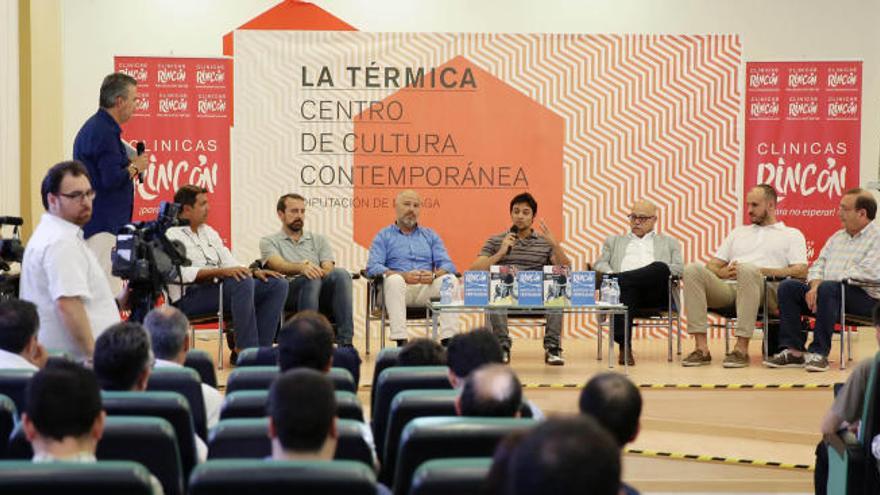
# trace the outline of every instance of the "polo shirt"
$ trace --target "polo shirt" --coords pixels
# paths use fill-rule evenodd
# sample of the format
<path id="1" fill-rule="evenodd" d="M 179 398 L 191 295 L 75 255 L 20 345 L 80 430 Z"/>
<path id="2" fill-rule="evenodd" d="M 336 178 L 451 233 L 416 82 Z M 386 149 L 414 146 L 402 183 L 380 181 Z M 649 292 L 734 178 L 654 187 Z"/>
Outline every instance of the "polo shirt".
<path id="1" fill-rule="evenodd" d="M 544 266 L 553 264 L 551 260 L 553 245 L 543 237 L 539 236 L 533 230 L 528 237 L 518 239 L 507 254 L 499 260 L 497 264 L 514 266 L 520 270 L 537 270 L 542 271 Z M 502 241 L 510 232 L 506 231 L 489 238 L 480 251 L 480 256 L 493 256 L 500 248 Z"/>
<path id="2" fill-rule="evenodd" d="M 791 265 L 807 263 L 805 238 L 799 230 L 787 226 L 782 222 L 777 222 L 771 225 L 763 226 L 752 224 L 735 228 L 727 237 L 717 251 L 715 257 L 726 262 L 749 263 L 761 268 L 784 268 Z"/>
<path id="3" fill-rule="evenodd" d="M 319 266 L 321 262 L 327 261 L 334 262 L 334 256 L 329 244 L 324 236 L 304 231 L 298 240 L 293 239 L 282 229 L 281 231 L 261 238 L 260 245 L 261 260 L 264 264 L 269 257 L 276 254 L 287 261 L 297 263 L 306 261 Z"/>

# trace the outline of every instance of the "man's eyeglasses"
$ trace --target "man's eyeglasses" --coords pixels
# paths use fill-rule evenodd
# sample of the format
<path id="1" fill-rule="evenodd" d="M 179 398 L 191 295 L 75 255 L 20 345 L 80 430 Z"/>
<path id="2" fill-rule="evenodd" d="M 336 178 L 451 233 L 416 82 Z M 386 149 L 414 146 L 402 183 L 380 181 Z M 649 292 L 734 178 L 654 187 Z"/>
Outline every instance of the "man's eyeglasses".
<path id="1" fill-rule="evenodd" d="M 641 223 L 649 221 L 655 218 L 655 216 L 644 216 L 632 214 L 631 214 L 627 216 L 629 220 L 636 223 Z"/>
<path id="2" fill-rule="evenodd" d="M 84 198 L 89 200 L 93 200 L 96 195 L 96 190 L 90 189 L 86 191 L 77 191 L 70 193 L 58 193 L 59 196 L 62 196 L 71 200 L 76 201 L 82 202 Z"/>

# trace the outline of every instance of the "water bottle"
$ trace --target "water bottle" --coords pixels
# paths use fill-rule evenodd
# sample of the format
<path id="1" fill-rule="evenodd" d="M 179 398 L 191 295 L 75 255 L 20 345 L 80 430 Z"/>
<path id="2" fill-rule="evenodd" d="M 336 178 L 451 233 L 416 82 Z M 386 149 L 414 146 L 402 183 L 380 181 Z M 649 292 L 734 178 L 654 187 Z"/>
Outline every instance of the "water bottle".
<path id="1" fill-rule="evenodd" d="M 609 293 L 609 289 L 610 285 L 609 282 L 609 278 L 603 277 L 600 289 L 600 302 L 604 303 L 608 303 Z"/>
<path id="2" fill-rule="evenodd" d="M 454 288 L 454 283 L 451 277 L 444 276 L 441 282 L 440 295 L 440 303 L 444 305 L 448 305 L 452 303 Z"/>
<path id="3" fill-rule="evenodd" d="M 607 303 L 616 305 L 619 304 L 620 289 L 618 282 L 616 278 L 611 278 L 609 281 L 608 299 Z"/>

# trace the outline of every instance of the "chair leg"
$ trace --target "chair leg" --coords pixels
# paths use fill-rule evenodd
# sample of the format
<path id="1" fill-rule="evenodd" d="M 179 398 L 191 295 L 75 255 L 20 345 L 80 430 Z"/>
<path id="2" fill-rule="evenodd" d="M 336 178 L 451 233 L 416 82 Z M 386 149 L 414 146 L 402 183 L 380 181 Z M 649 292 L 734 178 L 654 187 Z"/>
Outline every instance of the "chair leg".
<path id="1" fill-rule="evenodd" d="M 840 319 L 841 330 L 840 339 L 840 369 L 843 370 L 846 368 L 845 352 L 846 342 L 846 318 L 845 314 L 846 300 L 846 284 L 841 281 L 841 296 Z"/>
<path id="2" fill-rule="evenodd" d="M 669 287 L 668 291 L 667 312 L 667 348 L 668 346 L 667 358 L 668 362 L 672 362 L 673 358 L 672 353 L 672 346 L 673 336 L 672 329 L 673 325 L 672 320 L 672 287 Z"/>
<path id="3" fill-rule="evenodd" d="M 598 320 L 598 314 L 597 316 L 597 323 L 598 321 L 597 330 L 597 361 L 602 361 L 602 348 L 603 332 L 604 322 Z"/>
<path id="4" fill-rule="evenodd" d="M 218 319 L 218 369 L 220 370 L 224 369 L 223 356 L 224 325 L 224 321 L 223 314 L 224 316 L 223 297 L 223 285 L 221 281 L 219 285 L 219 295 L 217 319 Z"/>
<path id="5" fill-rule="evenodd" d="M 370 334 L 372 302 L 371 299 L 371 288 L 368 283 L 367 290 L 367 295 L 365 305 L 365 351 L 366 355 L 370 355 Z"/>
<path id="6" fill-rule="evenodd" d="M 386 328 L 386 320 L 387 312 L 383 306 L 381 315 L 380 336 L 380 350 L 385 348 Z"/>

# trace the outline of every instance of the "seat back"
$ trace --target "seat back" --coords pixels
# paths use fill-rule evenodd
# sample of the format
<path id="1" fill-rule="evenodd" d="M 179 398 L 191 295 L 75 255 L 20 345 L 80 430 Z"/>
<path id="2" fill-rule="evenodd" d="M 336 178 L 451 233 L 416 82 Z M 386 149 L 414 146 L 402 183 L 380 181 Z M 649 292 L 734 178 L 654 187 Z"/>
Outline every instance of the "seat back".
<path id="1" fill-rule="evenodd" d="M 373 373 L 370 400 L 370 405 L 375 403 L 376 384 L 378 383 L 378 378 L 382 371 L 390 367 L 397 366 L 398 364 L 398 355 L 401 349 L 397 347 L 386 347 L 380 351 L 376 358 L 376 360 Z"/>
<path id="2" fill-rule="evenodd" d="M 173 428 L 176 436 L 184 478 L 188 477 L 197 461 L 193 422 L 188 402 L 183 396 L 175 392 L 134 392 L 102 391 L 102 398 L 103 406 L 108 416 L 150 416 L 165 419 Z"/>
<path id="3" fill-rule="evenodd" d="M 188 401 L 193 420 L 195 433 L 203 439 L 207 439 L 207 420 L 201 380 L 197 372 L 189 368 L 159 367 L 153 369 L 148 380 L 147 391 L 167 391 L 180 393 Z"/>
<path id="4" fill-rule="evenodd" d="M 277 366 L 249 366 L 235 369 L 230 374 L 228 378 L 226 390 L 227 394 L 243 390 L 268 390 L 274 380 L 279 374 L 279 370 Z M 357 392 L 352 375 L 347 370 L 339 368 L 331 368 L 327 375 L 333 382 L 336 390 L 340 390 L 352 392 Z"/>
<path id="5" fill-rule="evenodd" d="M 261 366 L 277 366 L 278 362 L 278 351 L 276 347 L 255 347 L 242 350 L 238 355 L 236 366 L 240 367 Z"/>
<path id="6" fill-rule="evenodd" d="M 0 466 L 0 485 L 5 493 L 22 495 L 65 494 L 113 495 L 123 494 L 130 495 L 152 495 L 152 489 L 149 472 L 142 466 L 134 462 L 118 461 L 102 461 L 90 464 L 65 462 L 49 463 L 33 463 L 29 461 L 1 461 Z"/>
<path id="7" fill-rule="evenodd" d="M 35 371 L 22 369 L 0 369 L 0 394 L 7 396 L 13 401 L 18 411 L 25 411 L 25 391 L 27 384 Z"/>
<path id="8" fill-rule="evenodd" d="M 532 419 L 506 418 L 439 417 L 428 417 L 413 419 L 405 428 L 400 442 L 394 480 L 394 494 L 399 495 L 408 495 L 414 471 L 427 460 L 455 457 L 483 457 L 492 456 L 499 441 L 508 434 L 532 428 L 537 422 Z"/>
<path id="9" fill-rule="evenodd" d="M 220 419 L 245 418 L 259 418 L 267 416 L 266 407 L 269 390 L 242 390 L 226 395 L 221 410 Z M 364 422 L 364 418 L 362 406 L 356 394 L 345 391 L 336 391 L 337 415 L 341 419 L 350 419 Z"/>
<path id="10" fill-rule="evenodd" d="M 448 368 L 443 366 L 425 366 L 423 367 L 393 367 L 383 370 L 374 386 L 377 390 L 371 411 L 373 431 L 378 452 L 384 452 L 384 442 L 386 433 L 388 414 L 391 402 L 398 392 L 415 389 L 452 389 L 448 379 Z"/>
<path id="11" fill-rule="evenodd" d="M 191 349 L 186 354 L 184 366 L 196 370 L 199 375 L 202 382 L 216 389 L 217 387 L 217 379 L 213 361 L 208 353 L 199 349 Z"/>
<path id="12" fill-rule="evenodd" d="M 486 481 L 492 462 L 492 458 L 488 457 L 480 458 L 462 458 L 440 459 L 428 461 L 419 466 L 413 476 L 412 484 L 409 495 L 444 495 L 448 494 L 465 495 L 484 495 L 486 491 Z"/>
<path id="13" fill-rule="evenodd" d="M 198 466 L 190 478 L 190 495 L 239 495 L 245 493 L 258 493 L 262 495 L 286 495 L 298 493 L 319 493 L 323 495 L 375 495 L 376 489 L 374 476 L 370 468 L 359 463 L 348 461 L 283 461 L 245 460 L 212 460 Z"/>
<path id="14" fill-rule="evenodd" d="M 222 420 L 211 431 L 208 444 L 209 451 L 208 455 L 209 459 L 254 458 L 263 459 L 271 455 L 271 442 L 268 436 L 268 418 L 243 418 Z M 372 448 L 367 444 L 362 431 L 367 425 L 356 421 L 339 419 L 337 423 L 338 443 L 334 459 L 357 461 L 371 467 L 373 466 L 373 455 Z"/>
<path id="15" fill-rule="evenodd" d="M 4 395 L 0 395 L 0 439 L 8 439 L 10 436 L 15 426 L 17 415 L 17 410 L 13 401 L 8 397 Z M 0 458 L 7 458 L 7 445 L 5 441 L 0 441 Z"/>

